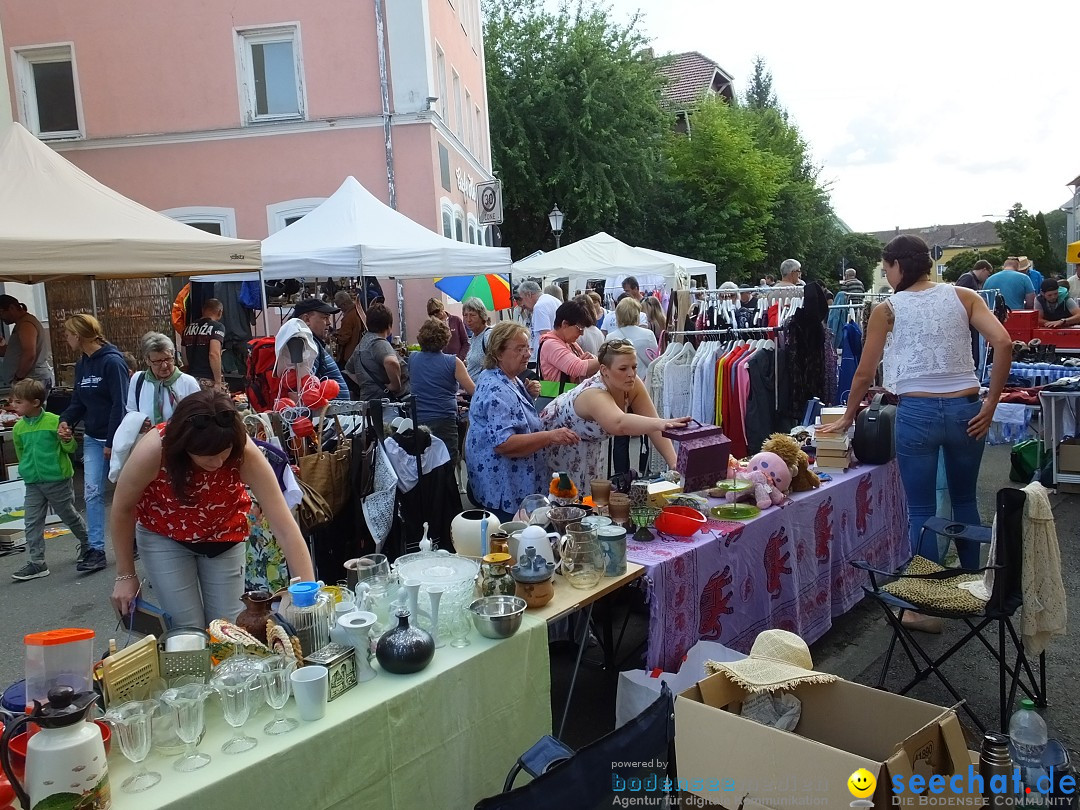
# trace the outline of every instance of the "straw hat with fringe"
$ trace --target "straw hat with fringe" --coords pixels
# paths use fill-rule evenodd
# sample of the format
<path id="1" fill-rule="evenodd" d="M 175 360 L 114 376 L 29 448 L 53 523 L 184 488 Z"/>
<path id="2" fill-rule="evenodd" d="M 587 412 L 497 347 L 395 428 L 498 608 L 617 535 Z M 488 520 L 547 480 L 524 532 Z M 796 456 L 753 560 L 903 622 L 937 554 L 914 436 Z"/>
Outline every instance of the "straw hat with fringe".
<path id="1" fill-rule="evenodd" d="M 739 661 L 722 663 L 713 661 L 706 661 L 706 671 L 711 674 L 721 672 L 734 683 L 749 692 L 767 692 L 792 688 L 801 684 L 825 684 L 839 680 L 837 676 L 813 671 L 813 662 L 807 644 L 798 636 L 785 630 L 773 629 L 760 633 L 755 640 L 748 657 Z"/>

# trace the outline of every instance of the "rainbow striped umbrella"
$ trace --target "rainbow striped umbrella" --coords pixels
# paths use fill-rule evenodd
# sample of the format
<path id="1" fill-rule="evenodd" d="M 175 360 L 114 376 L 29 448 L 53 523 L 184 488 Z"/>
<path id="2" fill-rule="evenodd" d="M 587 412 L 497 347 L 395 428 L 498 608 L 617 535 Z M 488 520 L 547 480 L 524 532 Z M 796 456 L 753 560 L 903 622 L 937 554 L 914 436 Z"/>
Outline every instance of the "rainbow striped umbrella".
<path id="1" fill-rule="evenodd" d="M 490 311 L 495 311 L 510 308 L 512 304 L 510 287 L 508 277 L 496 274 L 486 274 L 473 276 L 440 277 L 435 280 L 435 286 L 455 300 L 462 301 L 470 297 L 478 297 Z"/>

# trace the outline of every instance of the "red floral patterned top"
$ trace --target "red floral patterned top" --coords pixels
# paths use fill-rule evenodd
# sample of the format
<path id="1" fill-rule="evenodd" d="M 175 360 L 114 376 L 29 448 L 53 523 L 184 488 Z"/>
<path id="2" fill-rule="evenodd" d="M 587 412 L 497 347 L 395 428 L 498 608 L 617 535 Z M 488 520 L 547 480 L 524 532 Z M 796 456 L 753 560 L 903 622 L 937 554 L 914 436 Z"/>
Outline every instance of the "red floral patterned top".
<path id="1" fill-rule="evenodd" d="M 227 464 L 214 471 L 192 470 L 189 490 L 191 497 L 190 503 L 181 502 L 176 496 L 163 463 L 157 476 L 146 488 L 137 506 L 137 520 L 144 528 L 183 543 L 237 543 L 247 540 L 249 526 L 248 517 L 251 500 L 240 477 L 239 464 Z M 164 422 L 156 427 L 160 436 L 164 436 L 165 426 Z"/>

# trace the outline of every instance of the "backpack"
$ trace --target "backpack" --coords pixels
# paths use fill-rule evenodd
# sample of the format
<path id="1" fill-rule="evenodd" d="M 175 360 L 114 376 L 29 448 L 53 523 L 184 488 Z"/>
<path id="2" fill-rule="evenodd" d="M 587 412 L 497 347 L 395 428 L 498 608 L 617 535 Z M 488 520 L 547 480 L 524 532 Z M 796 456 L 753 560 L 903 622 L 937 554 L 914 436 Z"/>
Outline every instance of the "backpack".
<path id="1" fill-rule="evenodd" d="M 249 352 L 247 361 L 245 383 L 249 406 L 256 412 L 272 411 L 280 388 L 280 378 L 275 375 L 276 355 L 275 336 L 254 338 L 247 343 Z"/>
<path id="2" fill-rule="evenodd" d="M 250 310 L 261 311 L 262 307 L 262 303 L 260 285 L 259 281 L 244 281 L 241 285 L 238 295 L 238 300 L 241 305 Z"/>

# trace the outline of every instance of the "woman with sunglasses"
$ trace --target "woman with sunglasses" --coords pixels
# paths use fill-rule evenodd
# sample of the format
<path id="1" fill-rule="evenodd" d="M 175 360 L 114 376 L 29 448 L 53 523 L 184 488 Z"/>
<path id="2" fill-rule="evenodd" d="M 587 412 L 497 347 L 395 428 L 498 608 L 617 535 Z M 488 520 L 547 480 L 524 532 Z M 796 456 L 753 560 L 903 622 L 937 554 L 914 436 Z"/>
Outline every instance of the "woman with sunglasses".
<path id="1" fill-rule="evenodd" d="M 637 374 L 638 357 L 634 345 L 628 340 L 618 339 L 605 342 L 598 353 L 599 371 L 575 388 L 557 397 L 539 414 L 543 430 L 568 429 L 581 438 L 580 444 L 552 447 L 549 451 L 550 471 L 569 471 L 579 489 L 583 491 L 590 481 L 607 477 L 601 463 L 603 441 L 610 436 L 648 435 L 669 466 L 675 468 L 676 454 L 671 441 L 662 435 L 662 431 L 685 425 L 690 417 L 660 419 L 642 381 Z"/>
<path id="2" fill-rule="evenodd" d="M 132 451 L 120 475 L 113 498 L 111 531 L 118 572 L 111 602 L 124 615 L 141 588 L 133 560 L 133 542 L 137 536 L 140 557 L 154 592 L 152 600 L 170 615 L 174 626 L 206 627 L 210 621 L 220 618 L 232 621 L 241 610 L 240 598 L 244 590 L 244 560 L 251 500 L 245 489 L 249 486 L 285 554 L 291 576 L 314 580 L 313 566 L 304 539 L 286 504 L 270 464 L 246 433 L 239 414 L 228 396 L 214 390 L 195 392 L 178 403 L 170 422 L 159 424 L 140 439 Z"/>

